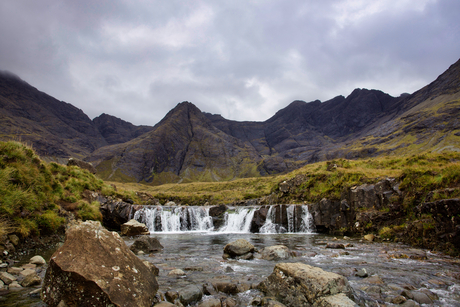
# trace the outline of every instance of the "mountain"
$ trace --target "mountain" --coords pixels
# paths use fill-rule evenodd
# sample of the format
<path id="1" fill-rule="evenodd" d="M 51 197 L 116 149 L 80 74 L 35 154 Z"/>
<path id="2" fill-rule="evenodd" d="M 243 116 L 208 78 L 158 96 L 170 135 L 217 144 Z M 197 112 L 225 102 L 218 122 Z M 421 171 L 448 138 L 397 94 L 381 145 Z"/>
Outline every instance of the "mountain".
<path id="1" fill-rule="evenodd" d="M 152 130 L 154 128 L 150 126 L 136 126 L 131 123 L 125 121 L 116 117 L 104 113 L 92 120 L 95 126 L 109 145 L 117 144 L 127 142 L 139 136 Z"/>
<path id="2" fill-rule="evenodd" d="M 109 115 L 103 114 L 93 121 L 81 110 L 68 103 L 56 99 L 36 89 L 12 73 L 0 71 L 0 140 L 17 140 L 31 144 L 40 156 L 55 160 L 72 157 L 84 158 L 98 148 L 107 145 L 128 141 L 152 129 L 152 127 L 142 126 L 138 127 Z"/>
<path id="3" fill-rule="evenodd" d="M 88 160 L 98 165 L 98 171 L 103 178 L 114 180 L 141 181 L 158 183 L 169 182 L 177 182 L 182 179 L 193 180 L 227 180 L 238 177 L 254 176 L 258 174 L 255 169 L 258 159 L 256 152 L 242 141 L 223 132 L 214 126 L 208 118 L 194 105 L 188 102 L 182 102 L 172 110 L 149 132 L 126 143 L 103 147 L 95 151 Z"/>
<path id="4" fill-rule="evenodd" d="M 264 122 L 240 122 L 225 119 L 220 115 L 203 112 L 190 102 L 181 102 L 153 127 L 133 125 L 119 118 L 103 114 L 91 121 L 81 110 L 39 91 L 10 73 L 0 73 L 0 140 L 17 139 L 31 143 L 40 155 L 51 157 L 84 157 L 96 166 L 101 177 L 115 181 L 131 181 L 158 184 L 169 182 L 230 180 L 234 178 L 275 174 L 289 171 L 309 163 L 340 158 L 361 158 L 389 155 L 413 154 L 427 151 L 460 150 L 460 60 L 431 83 L 414 93 L 393 97 L 378 90 L 356 89 L 346 97 L 339 96 L 324 102 L 318 100 L 310 102 L 294 101 Z"/>
<path id="5" fill-rule="evenodd" d="M 225 119 L 221 116 L 202 112 L 191 103 L 185 102 L 179 104 L 151 131 L 138 138 L 126 143 L 97 149 L 88 159 L 98 166 L 101 176 L 106 179 L 155 183 L 208 180 L 222 180 L 245 176 L 264 175 L 290 171 L 308 163 L 337 158 L 360 158 L 396 154 L 418 153 L 429 150 L 459 150 L 459 86 L 460 74 L 460 61 L 453 65 L 433 82 L 415 93 L 393 97 L 378 90 L 356 89 L 347 97 L 339 96 L 325 102 L 315 101 L 310 102 L 294 101 L 265 122 L 239 122 Z"/>

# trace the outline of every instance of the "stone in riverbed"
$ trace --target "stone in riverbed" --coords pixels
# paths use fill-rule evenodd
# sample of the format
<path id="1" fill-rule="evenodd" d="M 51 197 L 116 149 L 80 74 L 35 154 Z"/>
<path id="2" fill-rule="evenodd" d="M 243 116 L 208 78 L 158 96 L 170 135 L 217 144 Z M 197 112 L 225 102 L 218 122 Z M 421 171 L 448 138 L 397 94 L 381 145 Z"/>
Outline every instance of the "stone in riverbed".
<path id="1" fill-rule="evenodd" d="M 4 284 L 8 285 L 17 280 L 18 279 L 14 276 L 6 272 L 0 272 L 0 281 L 1 279 L 4 283 Z"/>
<path id="2" fill-rule="evenodd" d="M 248 258 L 247 255 L 249 254 L 253 254 L 255 247 L 250 243 L 246 240 L 242 239 L 237 240 L 227 244 L 224 248 L 224 258 Z"/>
<path id="3" fill-rule="evenodd" d="M 187 305 L 192 303 L 197 302 L 202 298 L 203 294 L 201 289 L 196 285 L 193 285 L 193 284 L 178 290 L 179 298 L 180 302 L 184 305 L 187 306 Z"/>
<path id="4" fill-rule="evenodd" d="M 87 221 L 71 225 L 66 232 L 66 239 L 64 245 L 55 252 L 51 258 L 42 288 L 42 300 L 51 307 L 57 306 L 62 302 L 70 306 L 108 306 L 112 304 L 116 306 L 151 306 L 158 288 L 157 281 L 152 273 L 139 258 L 132 253 L 117 233 L 108 231 L 101 226 L 99 222 Z"/>
<path id="5" fill-rule="evenodd" d="M 339 294 L 323 297 L 319 298 L 315 303 L 314 306 L 317 307 L 357 307 L 358 305 L 352 301 L 343 293 L 339 293 Z"/>
<path id="6" fill-rule="evenodd" d="M 134 219 L 132 219 L 127 222 L 121 225 L 121 231 L 120 235 L 125 236 L 146 235 L 150 234 L 149 230 L 145 224 L 141 223 Z"/>
<path id="7" fill-rule="evenodd" d="M 148 254 L 159 251 L 163 249 L 163 247 L 157 238 L 152 237 L 148 236 L 142 236 L 138 238 L 137 238 L 133 244 L 131 245 L 130 250 L 134 252 L 132 253 L 138 254 L 139 251 L 143 251 L 144 253 Z"/>
<path id="8" fill-rule="evenodd" d="M 33 257 L 29 260 L 30 265 L 31 264 L 40 265 L 42 265 L 46 264 L 46 262 L 44 258 L 41 256 L 37 255 Z"/>
<path id="9" fill-rule="evenodd" d="M 21 283 L 21 286 L 26 287 L 30 287 L 35 285 L 39 285 L 40 284 L 42 280 L 41 279 L 37 274 L 38 273 L 35 273 L 27 275 Z"/>
<path id="10" fill-rule="evenodd" d="M 273 296 L 279 301 L 287 306 L 309 306 L 313 304 L 321 298 L 341 293 L 345 294 L 348 300 L 344 299 L 348 304 L 355 304 L 350 299 L 353 295 L 353 291 L 345 277 L 337 274 L 325 271 L 319 268 L 310 266 L 302 263 L 278 263 L 275 267 L 272 274 L 265 280 L 259 284 L 258 288 L 268 296 Z"/>
<path id="11" fill-rule="evenodd" d="M 272 246 L 266 247 L 261 250 L 260 251 L 261 259 L 270 260 L 282 260 L 290 258 L 290 253 L 289 248 L 283 245 L 274 245 L 276 246 Z"/>

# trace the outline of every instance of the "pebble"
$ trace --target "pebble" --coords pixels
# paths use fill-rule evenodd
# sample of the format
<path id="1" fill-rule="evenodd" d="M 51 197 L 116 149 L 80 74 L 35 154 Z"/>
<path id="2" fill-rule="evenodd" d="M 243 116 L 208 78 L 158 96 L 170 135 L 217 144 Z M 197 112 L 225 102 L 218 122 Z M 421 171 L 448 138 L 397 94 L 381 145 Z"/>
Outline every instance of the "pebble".
<path id="1" fill-rule="evenodd" d="M 44 258 L 41 256 L 37 255 L 33 257 L 32 257 L 29 262 L 29 263 L 38 265 L 42 265 L 46 264 L 46 262 Z"/>

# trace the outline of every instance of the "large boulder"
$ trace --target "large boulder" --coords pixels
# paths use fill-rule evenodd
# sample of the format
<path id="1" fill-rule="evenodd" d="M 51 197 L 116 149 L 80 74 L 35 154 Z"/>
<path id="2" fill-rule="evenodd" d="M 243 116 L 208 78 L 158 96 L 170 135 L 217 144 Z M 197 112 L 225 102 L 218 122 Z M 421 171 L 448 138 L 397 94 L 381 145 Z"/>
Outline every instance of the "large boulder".
<path id="1" fill-rule="evenodd" d="M 342 299 L 352 306 L 355 306 L 354 302 L 349 299 L 353 296 L 353 291 L 346 278 L 340 275 L 322 270 L 322 269 L 301 263 L 278 263 L 270 276 L 259 284 L 258 288 L 268 296 L 274 297 L 279 301 L 287 306 L 310 306 L 317 303 L 323 302 L 325 297 L 333 296 L 342 293 L 346 295 L 347 299 Z M 336 301 L 333 298 L 328 301 Z M 330 305 L 333 306 L 341 306 L 339 305 Z"/>
<path id="2" fill-rule="evenodd" d="M 152 237 L 148 236 L 142 236 L 138 238 L 137 238 L 134 242 L 130 247 L 131 252 L 132 251 L 136 254 L 140 251 L 141 251 L 147 254 L 159 251 L 163 249 L 163 247 L 157 238 Z"/>
<path id="3" fill-rule="evenodd" d="M 158 288 L 158 284 L 155 277 L 146 265 L 130 251 L 121 238 L 116 232 L 110 232 L 103 228 L 99 222 L 87 221 L 71 225 L 67 231 L 65 243 L 51 257 L 42 288 L 42 300 L 51 307 L 65 304 L 69 306 L 151 306 Z"/>
<path id="4" fill-rule="evenodd" d="M 116 201 L 104 199 L 99 200 L 102 204 L 100 208 L 103 219 L 103 225 L 110 229 L 119 231 L 121 229 L 121 225 L 129 221 L 137 210 L 141 209 L 144 206 L 138 205 L 134 205 L 126 202 L 120 201 Z"/>
<path id="5" fill-rule="evenodd" d="M 237 240 L 227 244 L 224 248 L 224 254 L 223 258 L 251 258 L 255 249 L 255 248 L 251 243 L 244 239 L 239 239 Z"/>
<path id="6" fill-rule="evenodd" d="M 124 236 L 147 235 L 150 234 L 149 230 L 145 224 L 141 223 L 134 219 L 132 219 L 127 222 L 121 225 L 121 235 Z"/>

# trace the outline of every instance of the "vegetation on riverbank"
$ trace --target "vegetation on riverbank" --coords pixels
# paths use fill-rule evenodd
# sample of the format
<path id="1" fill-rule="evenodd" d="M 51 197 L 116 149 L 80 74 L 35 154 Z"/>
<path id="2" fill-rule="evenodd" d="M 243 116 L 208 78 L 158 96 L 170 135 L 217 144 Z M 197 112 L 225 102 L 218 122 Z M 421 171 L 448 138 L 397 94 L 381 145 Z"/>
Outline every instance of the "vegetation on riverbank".
<path id="1" fill-rule="evenodd" d="M 87 171 L 75 166 L 65 166 L 55 163 L 47 163 L 41 160 L 34 150 L 26 145 L 18 142 L 0 142 L 0 238 L 9 233 L 15 233 L 23 237 L 48 233 L 54 233 L 65 224 L 66 210 L 73 211 L 76 217 L 84 220 L 88 219 L 101 220 L 98 203 L 91 203 L 84 197 L 84 190 L 98 191 L 105 195 L 117 195 L 115 189 Z"/>

